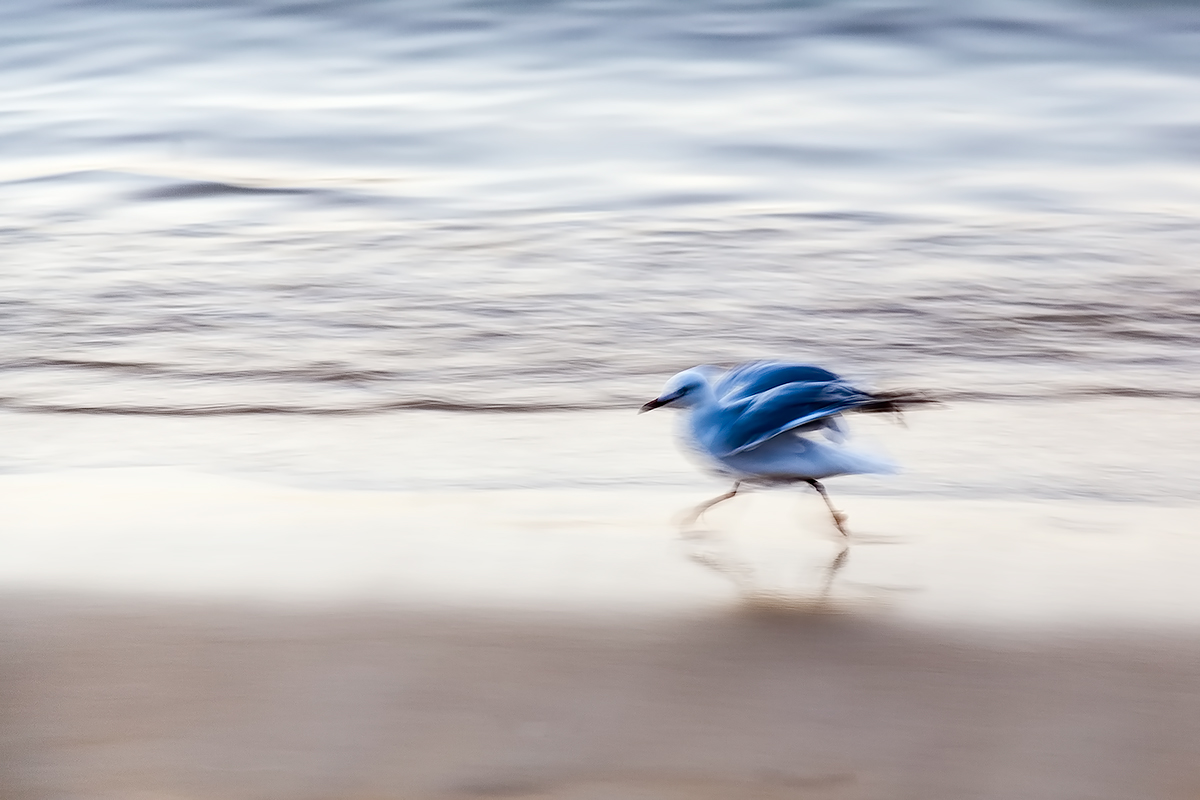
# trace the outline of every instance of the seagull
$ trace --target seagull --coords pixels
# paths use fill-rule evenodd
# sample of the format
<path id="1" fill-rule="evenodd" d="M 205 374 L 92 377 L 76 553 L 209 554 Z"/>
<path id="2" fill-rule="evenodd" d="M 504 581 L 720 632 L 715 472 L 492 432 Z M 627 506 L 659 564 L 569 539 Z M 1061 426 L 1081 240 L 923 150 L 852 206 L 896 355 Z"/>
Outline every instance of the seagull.
<path id="1" fill-rule="evenodd" d="M 711 471 L 734 480 L 732 490 L 697 506 L 684 523 L 693 523 L 711 507 L 734 497 L 744 485 L 767 486 L 806 483 L 818 492 L 829 510 L 838 531 L 847 538 L 846 515 L 835 508 L 820 480 L 841 475 L 896 472 L 896 465 L 884 457 L 851 447 L 846 441 L 848 433 L 843 416 L 849 413 L 899 413 L 909 406 L 936 401 L 918 392 L 866 392 L 829 370 L 814 365 L 757 360 L 727 369 L 704 365 L 691 368 L 672 376 L 659 396 L 643 405 L 639 413 L 667 406 L 687 410 L 682 432 L 685 443 Z"/>

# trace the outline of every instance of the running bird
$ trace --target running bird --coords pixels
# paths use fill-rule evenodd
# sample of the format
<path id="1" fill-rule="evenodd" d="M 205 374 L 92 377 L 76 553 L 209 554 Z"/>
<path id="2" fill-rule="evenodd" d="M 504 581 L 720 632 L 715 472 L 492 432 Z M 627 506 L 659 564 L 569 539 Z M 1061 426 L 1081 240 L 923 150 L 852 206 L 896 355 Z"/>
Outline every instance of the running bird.
<path id="1" fill-rule="evenodd" d="M 828 370 L 811 365 L 762 361 L 741 364 L 726 371 L 714 366 L 697 366 L 674 375 L 659 396 L 644 405 L 639 413 L 666 406 L 689 410 L 682 432 L 687 443 L 713 471 L 734 479 L 732 490 L 698 506 L 684 524 L 694 522 L 708 509 L 735 496 L 743 485 L 777 485 L 803 482 L 813 487 L 823 498 L 841 535 L 847 536 L 846 515 L 834 508 L 821 480 L 840 475 L 895 472 L 896 466 L 887 459 L 848 446 L 844 413 L 899 413 L 909 406 L 936 402 L 915 392 L 865 392 Z"/>

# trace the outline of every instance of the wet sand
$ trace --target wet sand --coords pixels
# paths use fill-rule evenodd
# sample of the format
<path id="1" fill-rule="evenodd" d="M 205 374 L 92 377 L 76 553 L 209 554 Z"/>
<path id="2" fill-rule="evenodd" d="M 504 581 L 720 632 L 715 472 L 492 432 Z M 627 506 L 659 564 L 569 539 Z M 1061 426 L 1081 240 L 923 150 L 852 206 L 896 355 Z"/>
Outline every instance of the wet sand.
<path id="1" fill-rule="evenodd" d="M 83 598 L 44 600 L 9 595 L 2 604 L 3 796 L 7 798 L 551 798 L 1191 798 L 1200 791 L 1200 635 L 1193 631 L 1149 634 L 1095 632 L 987 639 L 853 615 L 767 613 L 737 608 L 685 618 L 629 619 L 396 608 L 272 611 L 231 606 L 95 605 Z"/>
<path id="2" fill-rule="evenodd" d="M 1195 584 L 1194 510 L 1093 503 L 1029 504 L 839 498 L 863 534 L 827 605 L 812 602 L 823 561 L 834 551 L 814 505 L 774 493 L 714 515 L 708 537 L 681 544 L 669 518 L 691 498 L 634 492 L 400 493 L 311 492 L 152 472 L 5 477 L 7 565 L 0 574 L 0 796 L 10 798 L 110 798 L 358 800 L 500 798 L 649 800 L 691 798 L 1191 798 L 1200 795 L 1200 626 Z M 689 559 L 696 547 L 750 569 L 762 591 L 749 602 L 720 574 Z M 797 527 L 766 529 L 799 508 Z"/>

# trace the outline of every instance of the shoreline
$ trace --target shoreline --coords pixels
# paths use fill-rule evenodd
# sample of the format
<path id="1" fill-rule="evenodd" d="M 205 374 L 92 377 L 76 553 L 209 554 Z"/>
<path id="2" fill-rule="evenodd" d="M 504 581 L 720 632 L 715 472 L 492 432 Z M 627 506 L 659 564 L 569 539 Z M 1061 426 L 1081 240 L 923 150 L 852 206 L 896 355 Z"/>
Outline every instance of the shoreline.
<path id="1" fill-rule="evenodd" d="M 493 414 L 411 411 L 353 417 L 293 417 L 274 415 L 231 417 L 136 417 L 0 412 L 0 436 L 8 445 L 0 460 L 0 478 L 103 469 L 185 468 L 195 473 L 313 489 L 379 491 L 641 489 L 669 492 L 726 491 L 728 482 L 707 476 L 678 448 L 675 414 L 640 415 L 627 411 L 505 414 L 501 425 Z M 908 413 L 903 426 L 877 415 L 861 415 L 850 421 L 855 443 L 898 461 L 903 471 L 891 476 L 841 476 L 828 484 L 834 495 L 953 499 L 1086 500 L 1200 505 L 1200 493 L 1191 477 L 1200 472 L 1200 455 L 1178 444 L 1200 436 L 1193 400 L 1108 397 L 1068 402 L 960 403 Z"/>
<path id="2" fill-rule="evenodd" d="M 307 490 L 177 470 L 138 469 L 0 476 L 0 490 L 6 499 L 0 538 L 0 590 L 278 603 L 430 603 L 451 607 L 662 613 L 726 607 L 740 596 L 804 605 L 819 597 L 825 570 L 843 546 L 816 494 L 802 491 L 751 491 L 708 512 L 697 528 L 682 536 L 677 523 L 705 494 L 692 490 L 569 489 L 401 491 Z M 919 622 L 994 628 L 1088 625 L 1178 626 L 1200 621 L 1200 537 L 1195 536 L 1200 506 L 1122 503 L 843 496 L 833 501 L 849 514 L 850 552 L 832 587 L 833 599 Z"/>

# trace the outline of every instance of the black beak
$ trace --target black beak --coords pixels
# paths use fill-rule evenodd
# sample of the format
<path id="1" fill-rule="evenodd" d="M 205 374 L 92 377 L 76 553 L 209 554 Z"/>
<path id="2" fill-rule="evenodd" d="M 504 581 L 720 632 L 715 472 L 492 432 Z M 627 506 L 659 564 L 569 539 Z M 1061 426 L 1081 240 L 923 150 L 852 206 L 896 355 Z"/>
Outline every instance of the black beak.
<path id="1" fill-rule="evenodd" d="M 665 396 L 661 396 L 650 401 L 643 405 L 638 413 L 644 413 L 669 404 L 681 398 L 687 393 L 688 389 L 685 387 Z"/>
<path id="2" fill-rule="evenodd" d="M 656 409 L 665 405 L 671 401 L 667 400 L 665 401 L 659 398 L 656 398 L 644 404 L 640 409 L 638 413 L 641 414 Z"/>

